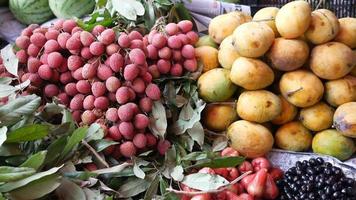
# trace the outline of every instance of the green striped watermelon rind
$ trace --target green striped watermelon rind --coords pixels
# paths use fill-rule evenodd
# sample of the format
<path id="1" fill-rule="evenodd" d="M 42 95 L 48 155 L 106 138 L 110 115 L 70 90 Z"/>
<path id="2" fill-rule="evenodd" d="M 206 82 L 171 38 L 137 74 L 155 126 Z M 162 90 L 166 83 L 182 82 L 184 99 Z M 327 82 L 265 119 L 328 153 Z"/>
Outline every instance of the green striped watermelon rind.
<path id="1" fill-rule="evenodd" d="M 9 7 L 11 11 L 14 15 L 21 23 L 28 24 L 39 24 L 49 20 L 49 19 L 53 18 L 53 14 L 49 6 L 48 0 L 10 0 L 9 3 Z"/>
<path id="2" fill-rule="evenodd" d="M 75 17 L 79 18 L 87 14 L 91 14 L 94 9 L 95 5 L 95 0 L 49 0 L 49 5 L 52 11 L 56 17 L 61 18 L 71 18 Z"/>

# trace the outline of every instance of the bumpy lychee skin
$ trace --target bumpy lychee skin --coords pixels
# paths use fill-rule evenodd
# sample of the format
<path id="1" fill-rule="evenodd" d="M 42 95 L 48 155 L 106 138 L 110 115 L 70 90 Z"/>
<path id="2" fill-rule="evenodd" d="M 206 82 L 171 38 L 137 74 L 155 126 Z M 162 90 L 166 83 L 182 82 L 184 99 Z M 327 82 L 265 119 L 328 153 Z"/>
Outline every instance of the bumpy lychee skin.
<path id="1" fill-rule="evenodd" d="M 154 135 L 150 133 L 146 133 L 145 135 L 147 140 L 147 145 L 148 147 L 152 147 L 156 145 L 157 141 L 157 139 Z"/>
<path id="2" fill-rule="evenodd" d="M 60 47 L 64 49 L 65 47 L 66 49 L 66 45 L 67 41 L 71 36 L 69 33 L 63 32 L 59 34 L 57 38 L 58 43 L 60 46 Z"/>
<path id="3" fill-rule="evenodd" d="M 86 31 L 82 31 L 80 34 L 80 40 L 83 46 L 85 47 L 89 47 L 91 43 L 93 43 L 95 40 L 94 36 L 90 33 Z"/>
<path id="4" fill-rule="evenodd" d="M 67 106 L 69 103 L 70 102 L 69 97 L 65 92 L 61 92 L 63 93 L 58 94 L 58 96 L 57 96 L 60 103 Z"/>
<path id="5" fill-rule="evenodd" d="M 146 58 L 144 53 L 141 49 L 135 48 L 136 49 L 132 49 L 129 53 L 129 57 L 130 59 L 133 63 L 138 65 L 142 65 L 146 62 Z"/>
<path id="6" fill-rule="evenodd" d="M 108 45 L 114 42 L 115 40 L 115 36 L 116 38 L 115 32 L 111 29 L 107 29 L 105 30 L 101 33 L 99 37 L 99 41 L 106 45 Z"/>
<path id="7" fill-rule="evenodd" d="M 31 41 L 30 43 L 30 38 L 27 36 L 21 36 L 17 38 L 15 42 L 16 46 L 22 49 L 25 49 L 30 45 Z"/>
<path id="8" fill-rule="evenodd" d="M 118 39 L 118 43 L 120 47 L 125 48 L 129 47 L 130 45 L 130 41 L 131 41 L 129 37 L 126 33 L 121 33 Z"/>
<path id="9" fill-rule="evenodd" d="M 117 108 L 109 108 L 106 112 L 106 119 L 112 122 L 114 122 L 118 121 L 118 112 Z"/>
<path id="10" fill-rule="evenodd" d="M 113 140 L 118 141 L 122 139 L 122 136 L 119 130 L 119 129 L 118 125 L 114 125 L 110 127 L 108 131 L 109 137 L 111 137 Z"/>
<path id="11" fill-rule="evenodd" d="M 109 65 L 111 69 L 115 72 L 119 72 L 120 70 L 124 65 L 124 60 L 123 56 L 119 53 L 116 53 L 112 54 L 109 58 Z"/>
<path id="12" fill-rule="evenodd" d="M 68 57 L 67 61 L 67 65 L 69 70 L 74 71 L 83 66 L 83 61 L 81 57 L 74 55 L 72 55 Z"/>
<path id="13" fill-rule="evenodd" d="M 153 78 L 159 78 L 160 76 L 160 71 L 158 69 L 157 65 L 155 64 L 151 65 L 148 67 L 148 69 L 149 73 L 151 74 Z"/>
<path id="14" fill-rule="evenodd" d="M 145 148 L 147 144 L 147 139 L 145 135 L 141 133 L 137 134 L 136 134 L 133 139 L 133 142 L 136 147 L 140 149 Z"/>
<path id="15" fill-rule="evenodd" d="M 45 36 L 41 33 L 34 33 L 30 38 L 31 43 L 35 45 L 40 48 L 44 45 L 47 40 L 46 40 Z"/>
<path id="16" fill-rule="evenodd" d="M 47 40 L 57 40 L 58 36 L 60 33 L 58 30 L 54 29 L 48 29 L 48 32 L 45 33 L 45 36 Z"/>
<path id="17" fill-rule="evenodd" d="M 90 83 L 86 80 L 80 80 L 76 83 L 76 87 L 77 91 L 83 94 L 89 94 L 91 91 L 91 87 Z"/>
<path id="18" fill-rule="evenodd" d="M 65 20 L 63 23 L 62 27 L 65 32 L 71 33 L 72 31 L 77 25 L 75 21 L 76 20 L 70 19 L 69 20 Z"/>
<path id="19" fill-rule="evenodd" d="M 132 140 L 134 136 L 134 127 L 131 122 L 121 122 L 119 125 L 119 130 L 122 136 L 127 140 Z"/>
<path id="20" fill-rule="evenodd" d="M 100 42 L 94 42 L 92 43 L 91 43 L 89 47 L 90 49 L 90 53 L 96 56 L 98 56 L 104 53 L 105 49 L 104 44 Z"/>
<path id="21" fill-rule="evenodd" d="M 94 107 L 101 110 L 106 110 L 108 108 L 109 104 L 109 100 L 108 98 L 104 96 L 99 96 L 101 97 L 97 97 L 94 102 Z"/>
<path id="22" fill-rule="evenodd" d="M 70 96 L 75 96 L 78 92 L 78 90 L 76 88 L 76 83 L 67 83 L 69 84 L 65 85 L 64 89 L 66 93 Z"/>
<path id="23" fill-rule="evenodd" d="M 105 51 L 108 56 L 110 56 L 116 53 L 120 50 L 120 48 L 118 44 L 112 43 L 113 44 L 108 44 L 110 45 L 106 46 L 106 50 Z"/>
<path id="24" fill-rule="evenodd" d="M 50 40 L 49 40 L 45 43 L 44 47 L 44 51 L 45 53 L 49 53 L 54 52 L 60 50 L 60 47 L 57 41 L 52 39 Z"/>
<path id="25" fill-rule="evenodd" d="M 95 97 L 93 95 L 90 95 L 86 96 L 83 102 L 83 108 L 87 110 L 91 110 L 94 109 L 94 105 Z"/>
<path id="26" fill-rule="evenodd" d="M 114 76 L 112 76 L 108 78 L 105 82 L 106 89 L 110 92 L 116 92 L 121 85 L 121 84 L 120 80 L 116 77 Z"/>
<path id="27" fill-rule="evenodd" d="M 61 66 L 63 60 L 63 56 L 58 52 L 53 52 L 49 54 L 47 60 L 49 66 L 53 68 L 57 68 Z"/>
<path id="28" fill-rule="evenodd" d="M 69 82 L 73 81 L 73 76 L 72 78 L 71 72 L 67 71 L 69 72 L 65 72 L 61 74 L 60 73 L 60 78 L 59 78 L 61 83 L 64 84 L 71 83 Z"/>
<path id="29" fill-rule="evenodd" d="M 153 100 L 159 100 L 161 96 L 161 93 L 159 88 L 156 84 L 150 83 L 152 84 L 148 84 L 146 88 L 145 92 L 148 97 Z"/>
<path id="30" fill-rule="evenodd" d="M 97 76 L 100 80 L 104 81 L 106 80 L 113 75 L 113 72 L 110 67 L 109 67 L 105 65 L 100 65 L 97 70 Z"/>
<path id="31" fill-rule="evenodd" d="M 128 102 L 130 98 L 130 92 L 128 87 L 121 87 L 117 90 L 116 95 L 116 99 L 119 104 L 124 104 Z"/>
<path id="32" fill-rule="evenodd" d="M 73 112 L 72 110 L 72 117 L 75 122 L 80 123 L 81 121 L 81 117 L 82 111 L 78 110 L 74 110 Z"/>
<path id="33" fill-rule="evenodd" d="M 80 94 L 78 94 L 74 96 L 70 102 L 70 109 L 75 110 L 81 110 L 83 109 L 83 105 L 84 95 Z"/>
<path id="34" fill-rule="evenodd" d="M 131 31 L 128 35 L 128 36 L 130 39 L 131 40 L 142 40 L 143 38 L 142 34 L 140 32 L 133 30 L 135 31 Z"/>
<path id="35" fill-rule="evenodd" d="M 134 123 L 133 121 L 135 128 L 140 129 L 146 129 L 144 128 L 148 127 L 149 123 L 150 123 L 149 119 L 146 115 L 142 114 L 139 114 L 135 115 L 134 119 Z"/>
<path id="36" fill-rule="evenodd" d="M 158 151 L 161 155 L 165 155 L 165 154 L 170 147 L 171 145 L 169 141 L 167 140 L 160 140 L 157 145 L 157 149 Z"/>
<path id="37" fill-rule="evenodd" d="M 27 53 L 28 55 L 33 57 L 37 57 L 40 51 L 40 48 L 34 45 L 35 44 L 31 44 L 28 46 Z M 47 64 L 47 59 L 46 62 L 44 62 L 42 63 Z M 43 55 L 47 55 L 45 52 Z"/>
<path id="38" fill-rule="evenodd" d="M 124 69 L 124 76 L 125 80 L 130 81 L 134 80 L 139 74 L 140 72 L 139 67 L 138 69 L 137 65 L 133 64 L 131 64 L 127 65 Z"/>
<path id="39" fill-rule="evenodd" d="M 97 74 L 97 66 L 95 64 L 87 63 L 83 66 L 81 74 L 83 78 L 86 79 L 90 79 L 94 78 Z"/>
<path id="40" fill-rule="evenodd" d="M 92 83 L 91 89 L 92 93 L 95 97 L 103 96 L 104 95 L 106 91 L 106 87 L 104 83 L 102 82 L 97 81 L 97 82 Z"/>
<path id="41" fill-rule="evenodd" d="M 97 25 L 93 28 L 92 33 L 94 36 L 97 36 L 105 30 L 105 27 L 101 25 Z"/>
<path id="42" fill-rule="evenodd" d="M 133 109 L 131 105 L 130 107 L 130 104 L 123 104 L 125 105 L 121 105 L 118 110 L 118 115 L 120 120 L 126 122 L 131 121 L 133 119 L 134 115 Z"/>
<path id="43" fill-rule="evenodd" d="M 44 93 L 46 96 L 51 98 L 57 95 L 58 95 L 59 91 L 59 88 L 54 84 L 49 84 L 47 85 L 46 85 L 44 89 Z"/>
<path id="44" fill-rule="evenodd" d="M 136 79 L 132 81 L 132 85 L 131 87 L 135 92 L 140 94 L 145 92 L 145 87 L 146 89 L 145 82 L 140 78 L 136 78 Z"/>
<path id="45" fill-rule="evenodd" d="M 50 80 L 52 78 L 53 72 L 52 70 L 48 65 L 44 64 L 45 65 L 41 65 L 38 70 L 38 74 L 42 79 L 46 80 Z"/>
<path id="46" fill-rule="evenodd" d="M 136 155 L 136 148 L 133 143 L 134 142 L 127 141 L 120 145 L 120 153 L 124 156 L 128 158 L 132 157 L 132 156 Z"/>
<path id="47" fill-rule="evenodd" d="M 21 50 L 17 52 L 16 51 L 16 56 L 18 59 L 20 63 L 26 63 L 28 58 L 28 56 L 25 50 Z"/>
<path id="48" fill-rule="evenodd" d="M 82 122 L 85 124 L 89 125 L 95 122 L 96 118 L 95 113 L 94 115 L 93 111 L 89 110 L 85 110 L 87 111 L 84 111 L 81 117 Z"/>
<path id="49" fill-rule="evenodd" d="M 34 73 L 38 72 L 38 70 L 41 65 L 41 61 L 39 59 L 32 57 L 30 57 L 27 62 L 27 68 L 30 73 Z"/>

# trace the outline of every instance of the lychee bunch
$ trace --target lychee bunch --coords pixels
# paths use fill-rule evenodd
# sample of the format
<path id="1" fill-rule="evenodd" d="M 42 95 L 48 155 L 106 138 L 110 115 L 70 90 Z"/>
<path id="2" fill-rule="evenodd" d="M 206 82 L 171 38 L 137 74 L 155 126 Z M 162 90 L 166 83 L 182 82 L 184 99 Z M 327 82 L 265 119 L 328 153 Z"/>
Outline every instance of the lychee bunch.
<path id="1" fill-rule="evenodd" d="M 115 158 L 125 157 L 129 158 L 147 149 L 157 148 L 159 154 L 164 154 L 171 144 L 166 140 L 158 140 L 148 129 L 150 122 L 148 115 L 151 111 L 154 101 L 160 100 L 161 96 L 160 88 L 152 82 L 153 78 L 158 78 L 162 75 L 182 76 L 185 71 L 194 72 L 197 68 L 193 45 L 198 39 L 198 35 L 192 31 L 193 24 L 189 21 L 182 21 L 177 24 L 169 23 L 162 31 L 152 30 L 146 37 L 137 31 L 117 33 L 112 29 L 98 25 L 90 32 L 81 29 L 74 20 L 59 20 L 48 29 L 37 25 L 31 25 L 24 29 L 15 42 L 18 49 L 16 55 L 20 62 L 19 75 L 21 81 L 31 80 L 31 85 L 24 93 L 28 94 L 35 93 L 42 96 L 48 102 L 56 99 L 70 109 L 74 120 L 81 125 L 100 124 L 106 133 L 105 139 L 117 141 L 121 144 L 108 147 L 104 153 Z M 10 76 L 4 69 L 0 63 L 1 76 Z"/>

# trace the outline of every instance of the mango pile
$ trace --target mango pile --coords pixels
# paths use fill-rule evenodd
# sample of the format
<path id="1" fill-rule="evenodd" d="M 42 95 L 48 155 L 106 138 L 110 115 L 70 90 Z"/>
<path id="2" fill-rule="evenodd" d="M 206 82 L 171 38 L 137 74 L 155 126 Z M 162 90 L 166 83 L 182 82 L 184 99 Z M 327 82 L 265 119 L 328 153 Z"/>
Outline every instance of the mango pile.
<path id="1" fill-rule="evenodd" d="M 196 45 L 196 55 L 199 61 L 203 66 L 203 73 L 198 80 L 198 85 L 200 97 L 209 103 L 203 113 L 202 119 L 205 127 L 212 131 L 226 133 L 231 142 L 231 146 L 245 157 L 252 158 L 262 156 L 269 152 L 274 146 L 285 150 L 296 151 L 307 151 L 311 149 L 316 153 L 331 155 L 341 160 L 346 160 L 355 153 L 356 122 L 356 18 L 349 17 L 338 19 L 332 11 L 325 9 L 318 9 L 313 11 L 308 3 L 304 1 L 292 1 L 281 8 L 271 7 L 261 9 L 252 17 L 240 12 L 233 12 L 214 17 L 209 26 L 209 35 L 201 37 Z"/>

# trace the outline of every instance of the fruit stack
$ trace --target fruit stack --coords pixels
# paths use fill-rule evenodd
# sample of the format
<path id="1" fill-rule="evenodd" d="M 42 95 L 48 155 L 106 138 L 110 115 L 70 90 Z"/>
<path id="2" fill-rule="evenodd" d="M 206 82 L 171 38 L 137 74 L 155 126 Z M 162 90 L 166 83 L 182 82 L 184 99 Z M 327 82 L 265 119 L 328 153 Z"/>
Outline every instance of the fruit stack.
<path id="1" fill-rule="evenodd" d="M 100 124 L 107 134 L 105 139 L 119 141 L 120 145 L 113 145 L 105 149 L 105 154 L 118 158 L 123 156 L 129 158 L 146 149 L 156 147 L 160 153 L 164 154 L 171 144 L 167 141 L 161 139 L 157 144 L 157 138 L 147 129 L 150 122 L 148 115 L 152 111 L 153 102 L 161 99 L 161 92 L 158 86 L 151 81 L 164 75 L 181 76 L 187 72 L 193 72 L 198 69 L 193 47 L 199 36 L 192 30 L 193 24 L 189 21 L 182 21 L 177 24 L 171 23 L 159 30 L 152 30 L 150 34 L 144 36 L 136 31 L 117 33 L 112 29 L 98 25 L 90 32 L 81 29 L 74 20 L 59 20 L 49 28 L 45 28 L 35 25 L 31 25 L 23 30 L 21 34 L 16 40 L 16 46 L 20 49 L 15 52 L 20 64 L 19 75 L 21 82 L 30 80 L 30 85 L 23 94 L 35 93 L 41 96 L 47 102 L 56 99 L 61 103 L 69 107 L 76 122 L 82 125 L 89 125 L 95 122 Z M 6 72 L 2 72 L 1 76 L 11 76 Z"/>

